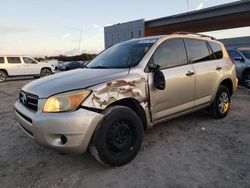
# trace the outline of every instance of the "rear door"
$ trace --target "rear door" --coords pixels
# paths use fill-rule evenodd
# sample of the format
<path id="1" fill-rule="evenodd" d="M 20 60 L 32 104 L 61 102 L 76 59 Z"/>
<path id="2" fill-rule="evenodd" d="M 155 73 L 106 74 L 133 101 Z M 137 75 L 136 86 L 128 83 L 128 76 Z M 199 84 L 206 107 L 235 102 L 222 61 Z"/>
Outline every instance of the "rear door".
<path id="1" fill-rule="evenodd" d="M 194 71 L 191 64 L 188 64 L 186 51 L 183 39 L 177 38 L 179 39 L 169 39 L 163 42 L 156 50 L 151 58 L 150 63 L 158 64 L 165 77 L 166 86 L 164 90 L 159 90 L 154 87 L 153 82 L 153 73 L 149 74 L 150 105 L 150 108 L 152 116 L 152 121 L 156 122 L 168 116 L 174 115 L 180 112 L 184 111 L 193 107 L 194 105 L 194 92 L 195 76 Z"/>
<path id="2" fill-rule="evenodd" d="M 26 73 L 24 63 L 23 64 L 20 57 L 7 57 L 7 69 L 8 73 L 10 76 L 14 76 L 25 75 Z"/>
<path id="3" fill-rule="evenodd" d="M 199 106 L 208 103 L 210 103 L 215 91 L 217 90 L 218 83 L 223 74 L 223 61 L 221 61 L 222 55 L 222 51 L 220 47 L 220 49 L 217 53 L 219 58 L 216 59 L 213 54 L 208 43 L 204 40 L 192 39 L 185 39 L 185 43 L 187 47 L 190 61 L 193 65 L 196 76 L 195 85 L 195 106 Z M 220 45 L 217 42 L 216 45 Z"/>

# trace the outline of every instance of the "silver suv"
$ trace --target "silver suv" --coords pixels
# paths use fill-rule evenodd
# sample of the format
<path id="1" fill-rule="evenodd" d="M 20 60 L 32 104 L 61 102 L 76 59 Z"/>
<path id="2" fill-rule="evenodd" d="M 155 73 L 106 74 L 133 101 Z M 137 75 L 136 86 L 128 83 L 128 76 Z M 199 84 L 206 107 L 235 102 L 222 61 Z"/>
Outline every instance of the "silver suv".
<path id="1" fill-rule="evenodd" d="M 230 108 L 230 98 L 237 86 L 235 66 L 230 59 L 223 44 L 212 38 L 207 36 L 184 33 L 176 33 L 169 35 L 135 39 L 117 44 L 101 53 L 84 68 L 54 75 L 34 81 L 24 86 L 20 93 L 20 98 L 15 104 L 15 116 L 23 130 L 38 143 L 64 153 L 83 153 L 89 148 L 94 157 L 102 163 L 112 166 L 121 166 L 131 161 L 137 154 L 142 143 L 144 130 L 167 120 L 208 107 L 211 115 L 216 118 L 222 118 L 226 116 Z"/>
<path id="2" fill-rule="evenodd" d="M 235 61 L 236 67 L 236 73 L 238 78 L 246 87 L 250 89 L 250 49 L 228 49 L 229 56 Z"/>

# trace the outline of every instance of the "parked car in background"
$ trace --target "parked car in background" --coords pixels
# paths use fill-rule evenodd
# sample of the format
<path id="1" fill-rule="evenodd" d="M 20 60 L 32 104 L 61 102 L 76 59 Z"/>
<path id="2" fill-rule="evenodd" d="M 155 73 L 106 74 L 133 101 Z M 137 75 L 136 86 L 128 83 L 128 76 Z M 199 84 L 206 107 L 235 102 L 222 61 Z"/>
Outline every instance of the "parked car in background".
<path id="1" fill-rule="evenodd" d="M 15 104 L 15 116 L 24 131 L 40 144 L 64 153 L 82 153 L 89 149 L 95 158 L 102 163 L 112 166 L 120 166 L 128 163 L 134 158 L 140 149 L 143 139 L 144 130 L 167 120 L 208 107 L 211 116 L 218 119 L 226 116 L 230 109 L 230 99 L 237 86 L 235 67 L 222 43 L 210 37 L 202 35 L 177 33 L 176 34 L 135 39 L 117 44 L 107 49 L 95 58 L 84 68 L 58 74 L 29 83 L 22 88 L 19 99 Z"/>
<path id="2" fill-rule="evenodd" d="M 227 50 L 230 57 L 235 61 L 236 69 L 237 76 L 240 82 L 243 83 L 244 86 L 250 89 L 250 50 L 249 48 L 247 49 L 229 49 Z"/>
<path id="3" fill-rule="evenodd" d="M 30 57 L 26 56 L 0 56 L 0 82 L 1 82 L 5 81 L 8 77 L 23 76 L 27 76 L 42 77 L 47 76 L 53 73 L 54 73 L 54 69 L 51 65 L 44 63 L 40 63 L 34 59 Z"/>
<path id="4" fill-rule="evenodd" d="M 62 61 L 58 61 L 58 63 L 56 67 L 55 66 L 55 70 L 59 70 L 59 66 L 60 67 L 65 63 Z"/>
<path id="5" fill-rule="evenodd" d="M 82 68 L 86 67 L 86 65 L 90 62 L 88 61 L 80 61 Z"/>
<path id="6" fill-rule="evenodd" d="M 66 62 L 62 64 L 59 66 L 58 65 L 58 70 L 65 71 L 71 70 L 79 68 L 82 68 L 83 67 L 81 63 L 82 62 L 74 61 L 68 61 L 70 62 Z"/>

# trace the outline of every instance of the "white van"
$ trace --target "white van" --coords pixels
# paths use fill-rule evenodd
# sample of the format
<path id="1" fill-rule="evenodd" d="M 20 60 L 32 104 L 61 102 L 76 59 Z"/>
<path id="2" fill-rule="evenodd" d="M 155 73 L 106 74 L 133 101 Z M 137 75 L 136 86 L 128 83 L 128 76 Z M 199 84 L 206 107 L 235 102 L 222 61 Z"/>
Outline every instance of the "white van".
<path id="1" fill-rule="evenodd" d="M 0 82 L 1 82 L 5 81 L 8 77 L 23 76 L 27 76 L 42 77 L 47 76 L 53 73 L 54 73 L 54 69 L 50 64 L 44 63 L 40 63 L 34 59 L 30 57 L 24 56 L 0 56 Z"/>

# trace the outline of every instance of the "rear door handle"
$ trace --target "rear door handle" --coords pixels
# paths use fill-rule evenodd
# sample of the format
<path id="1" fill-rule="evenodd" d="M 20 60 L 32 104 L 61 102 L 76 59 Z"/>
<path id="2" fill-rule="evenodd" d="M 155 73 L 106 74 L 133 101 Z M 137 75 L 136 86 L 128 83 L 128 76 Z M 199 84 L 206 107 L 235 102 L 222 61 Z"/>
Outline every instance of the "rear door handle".
<path id="1" fill-rule="evenodd" d="M 188 71 L 186 74 L 186 76 L 190 76 L 194 75 L 194 72 Z"/>
<path id="2" fill-rule="evenodd" d="M 217 65 L 216 70 L 218 70 L 218 71 L 222 69 L 222 67 L 218 66 Z"/>

